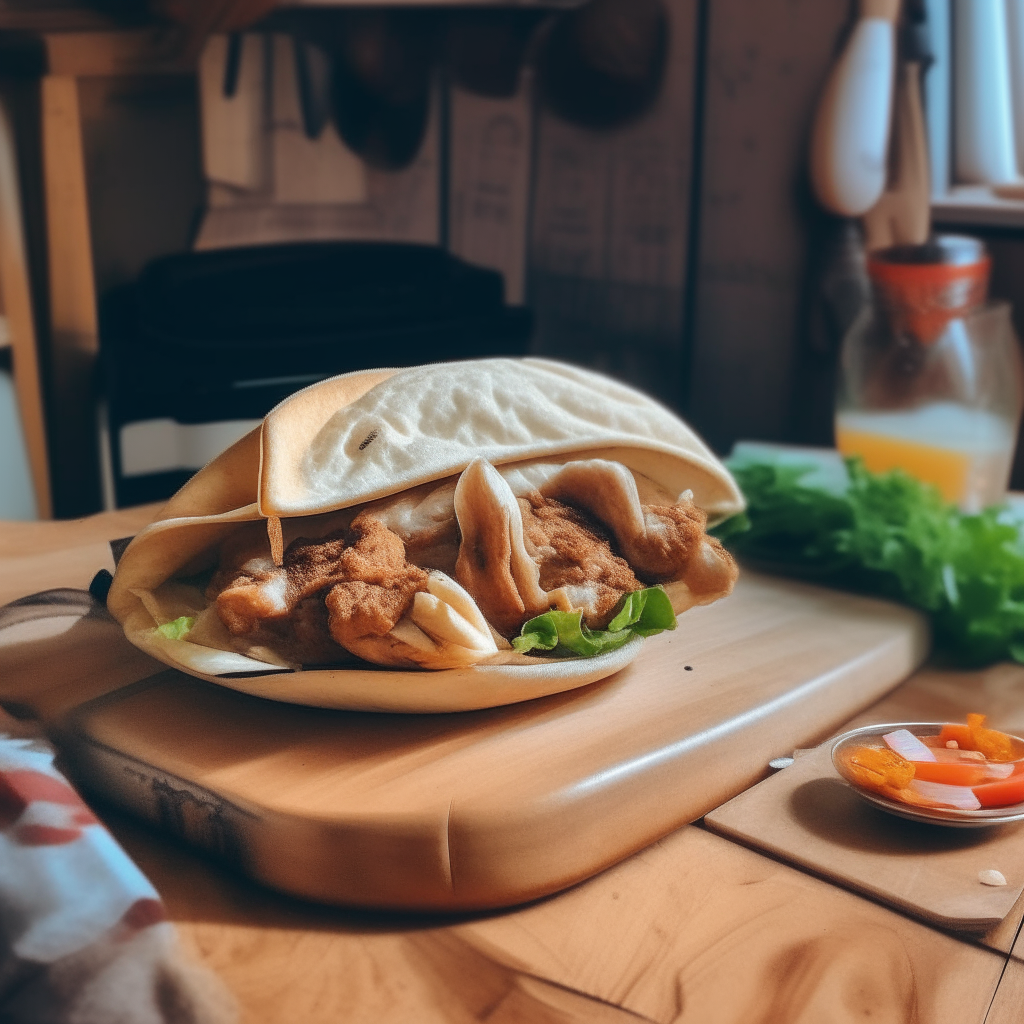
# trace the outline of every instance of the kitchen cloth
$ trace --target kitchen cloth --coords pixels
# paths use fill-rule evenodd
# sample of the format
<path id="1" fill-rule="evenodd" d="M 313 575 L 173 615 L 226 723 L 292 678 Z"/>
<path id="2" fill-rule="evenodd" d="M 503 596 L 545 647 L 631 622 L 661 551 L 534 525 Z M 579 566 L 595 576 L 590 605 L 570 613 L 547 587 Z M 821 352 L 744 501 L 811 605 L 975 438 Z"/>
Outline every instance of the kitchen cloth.
<path id="1" fill-rule="evenodd" d="M 54 750 L 43 740 L 0 731 L 0 1019 L 7 1024 L 228 1024 L 238 1019 L 232 1000 L 214 976 L 183 957 L 157 892 L 54 766 Z"/>

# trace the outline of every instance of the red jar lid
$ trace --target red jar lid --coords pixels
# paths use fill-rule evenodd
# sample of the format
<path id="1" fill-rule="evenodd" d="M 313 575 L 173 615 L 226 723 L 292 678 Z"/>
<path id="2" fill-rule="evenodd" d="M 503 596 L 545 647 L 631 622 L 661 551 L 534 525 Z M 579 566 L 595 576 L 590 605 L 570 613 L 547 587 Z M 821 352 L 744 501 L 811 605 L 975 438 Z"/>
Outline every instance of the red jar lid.
<path id="1" fill-rule="evenodd" d="M 874 286 L 876 300 L 889 316 L 894 328 L 926 344 L 935 343 L 951 320 L 961 317 L 987 299 L 991 260 L 980 241 L 967 236 L 945 235 L 921 246 L 898 246 L 869 253 L 867 261 L 868 274 Z"/>

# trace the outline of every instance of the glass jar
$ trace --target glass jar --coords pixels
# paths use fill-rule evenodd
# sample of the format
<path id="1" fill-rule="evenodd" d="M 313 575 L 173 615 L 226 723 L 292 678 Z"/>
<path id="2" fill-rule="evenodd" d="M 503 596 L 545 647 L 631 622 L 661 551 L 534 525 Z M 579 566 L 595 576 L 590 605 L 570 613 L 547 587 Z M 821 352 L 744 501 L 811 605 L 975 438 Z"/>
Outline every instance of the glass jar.
<path id="1" fill-rule="evenodd" d="M 938 488 L 943 497 L 970 513 L 1000 501 L 1005 497 L 1024 397 L 1024 379 L 1019 348 L 1007 303 L 986 301 L 990 261 L 980 241 L 962 236 L 941 236 L 924 246 L 902 246 L 869 254 L 868 264 L 873 296 L 843 340 L 835 423 L 837 447 L 843 455 L 860 455 L 868 469 L 880 473 L 897 467 Z"/>

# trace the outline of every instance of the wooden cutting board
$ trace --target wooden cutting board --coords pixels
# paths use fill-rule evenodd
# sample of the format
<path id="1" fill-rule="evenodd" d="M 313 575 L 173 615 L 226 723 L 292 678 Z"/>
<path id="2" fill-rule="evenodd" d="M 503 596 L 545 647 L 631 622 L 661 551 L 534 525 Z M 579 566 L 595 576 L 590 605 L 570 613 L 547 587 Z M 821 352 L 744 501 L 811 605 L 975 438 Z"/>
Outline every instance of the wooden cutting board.
<path id="1" fill-rule="evenodd" d="M 684 614 L 676 631 L 649 639 L 634 664 L 611 678 L 575 691 L 504 708 L 447 715 L 394 715 L 314 710 L 250 697 L 170 671 L 131 648 L 104 611 L 67 595 L 65 606 L 22 605 L 19 621 L 0 630 L 0 704 L 43 720 L 62 749 L 66 768 L 80 784 L 274 887 L 319 901 L 405 908 L 480 908 L 510 905 L 551 893 L 588 877 L 717 806 L 763 777 L 769 759 L 821 738 L 893 687 L 923 661 L 929 642 L 924 619 L 895 605 L 746 573 L 729 599 Z"/>
<path id="2" fill-rule="evenodd" d="M 706 815 L 705 824 L 714 832 L 758 848 L 932 923 L 953 929 L 981 931 L 995 927 L 1010 911 L 1024 888 L 1024 822 L 979 829 L 957 829 L 917 823 L 885 813 L 860 799 L 831 766 L 831 741 L 798 758 L 794 764 Z M 989 869 L 1000 870 L 1009 884 L 993 888 L 978 881 L 979 872 Z"/>

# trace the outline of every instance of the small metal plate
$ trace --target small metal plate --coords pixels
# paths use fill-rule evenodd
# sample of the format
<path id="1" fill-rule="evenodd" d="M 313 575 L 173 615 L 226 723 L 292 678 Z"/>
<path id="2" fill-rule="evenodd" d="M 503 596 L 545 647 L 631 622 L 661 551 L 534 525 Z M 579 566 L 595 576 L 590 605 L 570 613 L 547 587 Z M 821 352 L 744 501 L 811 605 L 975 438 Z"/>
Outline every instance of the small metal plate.
<path id="1" fill-rule="evenodd" d="M 950 808 L 923 808 L 897 802 L 865 790 L 850 779 L 844 772 L 844 766 L 837 754 L 851 746 L 869 743 L 874 740 L 881 741 L 883 735 L 899 729 L 906 729 L 919 736 L 936 734 L 945 723 L 892 723 L 865 727 L 850 731 L 837 738 L 831 749 L 832 762 L 840 776 L 861 798 L 887 812 L 914 821 L 958 828 L 976 828 L 1009 823 L 1024 820 L 1024 802 L 1003 807 L 970 811 Z M 1012 737 L 1023 745 L 1024 739 Z"/>

